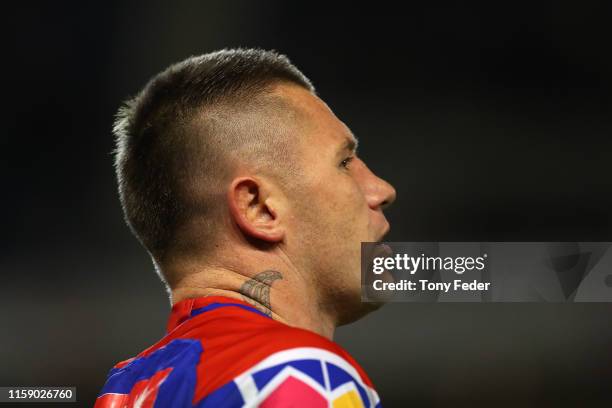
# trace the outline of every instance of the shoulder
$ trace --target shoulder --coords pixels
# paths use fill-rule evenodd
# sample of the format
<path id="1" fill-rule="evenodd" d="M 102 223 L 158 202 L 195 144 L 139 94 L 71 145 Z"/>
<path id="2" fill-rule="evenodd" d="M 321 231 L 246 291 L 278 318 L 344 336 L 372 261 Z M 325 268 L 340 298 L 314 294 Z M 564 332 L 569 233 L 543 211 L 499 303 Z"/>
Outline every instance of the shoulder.
<path id="1" fill-rule="evenodd" d="M 201 408 L 218 406 L 220 401 L 238 401 L 237 406 L 257 406 L 280 407 L 288 406 L 311 407 L 343 406 L 350 407 L 376 407 L 380 405 L 379 397 L 368 377 L 346 352 L 339 352 L 340 348 L 334 343 L 324 339 L 310 338 L 307 343 L 314 340 L 325 346 L 315 346 L 311 344 L 279 349 L 239 373 L 220 386 L 201 394 L 196 393 L 196 400 Z M 304 338 L 310 337 L 307 333 Z"/>
<path id="2" fill-rule="evenodd" d="M 157 401 L 156 406 L 192 406 L 205 407 L 228 406 L 319 406 L 376 407 L 379 400 L 371 382 L 359 364 L 338 344 L 313 332 L 290 326 L 236 307 L 222 307 L 194 316 L 178 326 L 161 341 L 133 358 L 117 364 L 111 371 L 96 407 L 114 406 L 115 399 L 122 398 L 127 402 L 148 398 Z M 295 404 L 307 400 L 306 404 Z"/>
<path id="3" fill-rule="evenodd" d="M 199 367 L 203 374 L 207 372 L 215 378 L 198 386 L 194 400 L 200 401 L 201 407 L 218 406 L 220 401 L 241 401 L 238 405 L 279 407 L 284 406 L 328 407 L 330 403 L 334 406 L 361 407 L 376 407 L 380 400 L 368 376 L 356 361 L 338 344 L 313 332 L 277 323 L 270 325 L 264 330 L 250 332 L 243 341 L 234 344 L 217 353 L 213 350 L 208 350 L 217 358 L 206 361 L 206 341 L 202 361 Z"/>

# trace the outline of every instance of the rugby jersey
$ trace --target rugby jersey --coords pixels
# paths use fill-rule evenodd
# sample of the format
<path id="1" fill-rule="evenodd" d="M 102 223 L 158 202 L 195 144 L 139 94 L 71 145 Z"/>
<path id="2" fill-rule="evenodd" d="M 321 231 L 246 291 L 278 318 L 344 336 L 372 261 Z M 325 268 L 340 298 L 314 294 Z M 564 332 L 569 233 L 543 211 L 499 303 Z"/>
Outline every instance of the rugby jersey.
<path id="1" fill-rule="evenodd" d="M 106 382 L 96 401 L 95 408 L 152 407 L 325 407 L 342 408 L 365 407 L 369 408 L 380 407 L 380 401 L 372 383 L 362 368 L 341 346 L 313 332 L 289 326 L 271 318 L 245 302 L 224 296 L 209 296 L 181 301 L 173 306 L 167 327 L 167 334 L 158 342 L 134 357 L 116 364 L 110 371 Z"/>

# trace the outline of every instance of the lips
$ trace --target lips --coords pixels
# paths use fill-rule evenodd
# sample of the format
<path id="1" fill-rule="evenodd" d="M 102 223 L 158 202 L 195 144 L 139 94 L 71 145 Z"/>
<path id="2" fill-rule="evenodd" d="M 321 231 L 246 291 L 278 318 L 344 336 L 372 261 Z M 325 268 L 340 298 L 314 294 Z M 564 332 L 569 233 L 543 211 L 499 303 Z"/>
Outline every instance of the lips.
<path id="1" fill-rule="evenodd" d="M 386 218 L 382 212 L 383 211 L 375 211 L 372 217 L 371 222 L 374 231 L 381 231 L 379 235 L 373 235 L 376 237 L 375 242 L 380 242 L 386 236 L 390 229 L 390 225 Z"/>
<path id="2" fill-rule="evenodd" d="M 385 236 L 386 236 L 390 229 L 390 225 L 388 221 L 383 217 L 384 223 L 382 229 L 382 231 L 379 237 L 376 241 L 378 242 L 382 241 Z"/>

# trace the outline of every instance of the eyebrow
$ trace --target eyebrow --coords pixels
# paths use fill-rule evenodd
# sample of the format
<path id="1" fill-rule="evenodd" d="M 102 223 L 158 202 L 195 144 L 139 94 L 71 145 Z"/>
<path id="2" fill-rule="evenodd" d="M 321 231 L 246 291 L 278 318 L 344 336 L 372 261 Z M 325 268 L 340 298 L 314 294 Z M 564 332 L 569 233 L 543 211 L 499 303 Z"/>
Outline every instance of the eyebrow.
<path id="1" fill-rule="evenodd" d="M 345 151 L 347 151 L 355 153 L 357 150 L 358 146 L 358 142 L 357 138 L 353 135 L 351 133 L 351 136 L 348 136 L 345 140 L 345 141 L 340 150 L 341 153 Z"/>

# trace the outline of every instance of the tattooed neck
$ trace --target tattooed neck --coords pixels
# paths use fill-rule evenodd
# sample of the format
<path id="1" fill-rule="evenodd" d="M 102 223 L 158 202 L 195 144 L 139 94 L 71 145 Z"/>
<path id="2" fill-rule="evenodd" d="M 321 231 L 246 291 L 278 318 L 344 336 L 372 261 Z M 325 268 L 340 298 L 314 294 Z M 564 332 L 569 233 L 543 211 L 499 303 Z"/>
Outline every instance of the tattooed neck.
<path id="1" fill-rule="evenodd" d="M 257 274 L 248 280 L 240 287 L 239 292 L 241 293 L 243 300 L 251 304 L 270 317 L 272 314 L 272 309 L 270 297 L 270 290 L 273 282 L 279 279 L 283 279 L 282 275 L 280 272 L 273 270 L 267 270 Z"/>

